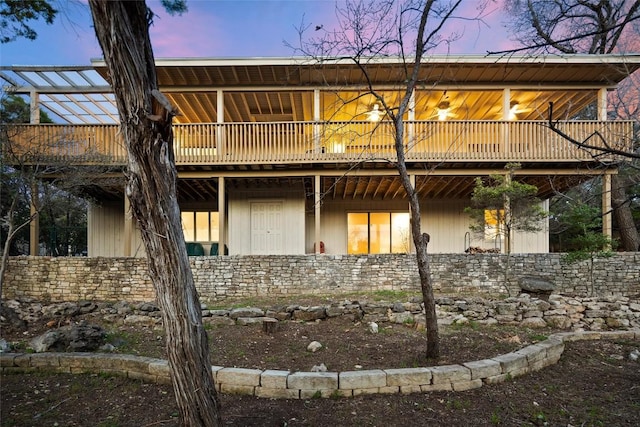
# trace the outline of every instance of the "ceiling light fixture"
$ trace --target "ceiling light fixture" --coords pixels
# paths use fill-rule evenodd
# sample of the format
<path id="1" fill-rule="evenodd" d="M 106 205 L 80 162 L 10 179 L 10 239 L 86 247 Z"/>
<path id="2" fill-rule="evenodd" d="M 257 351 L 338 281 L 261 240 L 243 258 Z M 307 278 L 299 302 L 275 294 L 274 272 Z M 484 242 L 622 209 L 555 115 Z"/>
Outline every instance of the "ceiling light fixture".
<path id="1" fill-rule="evenodd" d="M 443 121 L 447 119 L 449 115 L 450 111 L 450 103 L 447 101 L 443 101 L 438 104 L 438 110 L 437 112 L 438 120 Z"/>
<path id="2" fill-rule="evenodd" d="M 510 109 L 508 113 L 508 119 L 511 120 L 516 120 L 517 118 L 517 114 L 522 111 L 520 110 L 519 109 L 519 102 L 517 101 L 512 101 L 510 104 Z"/>
<path id="3" fill-rule="evenodd" d="M 372 107 L 371 111 L 370 111 L 366 113 L 368 117 L 367 116 L 368 121 L 373 122 L 377 122 L 381 120 L 384 113 L 379 109 L 379 106 L 376 102 Z"/>

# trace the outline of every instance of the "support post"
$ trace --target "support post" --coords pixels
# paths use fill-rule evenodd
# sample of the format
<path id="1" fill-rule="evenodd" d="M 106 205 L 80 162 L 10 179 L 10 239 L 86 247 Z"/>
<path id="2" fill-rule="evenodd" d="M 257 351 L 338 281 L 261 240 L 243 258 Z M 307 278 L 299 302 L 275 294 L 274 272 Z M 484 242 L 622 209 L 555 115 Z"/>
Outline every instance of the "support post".
<path id="1" fill-rule="evenodd" d="M 39 98 L 39 94 L 33 89 L 30 93 L 30 124 L 40 124 L 40 115 Z"/>
<path id="2" fill-rule="evenodd" d="M 225 186 L 225 177 L 218 177 L 218 203 L 219 227 L 218 250 L 218 255 L 225 255 L 225 249 L 226 243 L 225 234 L 226 226 L 225 207 L 226 203 Z"/>
<path id="3" fill-rule="evenodd" d="M 133 222 L 130 204 L 129 198 L 125 194 L 124 203 L 124 243 L 123 254 L 126 258 L 132 256 L 132 242 L 133 226 Z"/>
<path id="4" fill-rule="evenodd" d="M 314 184 L 314 211 L 315 227 L 314 238 L 315 243 L 314 245 L 316 255 L 321 252 L 321 231 L 320 227 L 321 203 L 321 197 L 320 190 L 321 178 L 319 175 L 315 175 Z"/>
<path id="5" fill-rule="evenodd" d="M 32 194 L 30 200 L 30 214 L 31 218 L 30 227 L 30 242 L 29 251 L 31 256 L 35 256 L 39 255 L 39 213 L 37 203 L 39 199 L 39 186 L 35 182 L 31 187 Z M 39 95 L 34 89 L 30 93 L 30 124 L 39 124 L 40 122 Z"/>
<path id="6" fill-rule="evenodd" d="M 417 191 L 416 184 L 416 175 L 414 174 L 410 174 L 409 177 L 411 187 L 416 191 Z M 416 248 L 412 238 L 409 237 L 409 251 L 410 253 L 414 253 L 416 252 Z M 411 205 L 409 202 L 408 207 L 409 216 L 411 217 Z M 411 235 L 411 233 L 409 230 L 409 235 Z"/>
<path id="7" fill-rule="evenodd" d="M 602 88 L 598 90 L 597 107 L 597 119 L 600 121 L 607 121 L 607 109 L 608 108 L 607 101 L 607 92 L 606 88 Z"/>
<path id="8" fill-rule="evenodd" d="M 221 90 L 216 90 L 216 120 L 217 124 L 215 137 L 216 137 L 216 147 L 215 153 L 219 156 L 224 156 L 227 154 L 227 150 L 225 138 L 225 133 L 222 126 L 220 124 L 224 123 L 224 92 Z"/>
<path id="9" fill-rule="evenodd" d="M 37 204 L 39 188 L 36 182 L 31 187 L 32 194 L 30 200 L 30 211 L 31 221 L 29 225 L 30 227 L 30 252 L 29 250 L 31 256 L 39 256 L 39 208 Z"/>
<path id="10" fill-rule="evenodd" d="M 314 152 L 314 157 L 319 156 L 319 153 L 321 153 L 321 146 L 320 141 L 321 137 L 320 118 L 320 91 L 316 88 L 313 93 L 313 123 L 314 121 L 313 130 Z"/>
<path id="11" fill-rule="evenodd" d="M 602 234 L 610 239 L 612 238 L 612 199 L 611 174 L 605 173 L 602 177 Z"/>
<path id="12" fill-rule="evenodd" d="M 503 101 L 502 110 L 502 120 L 508 120 L 510 119 L 511 99 L 510 88 L 505 88 L 504 87 L 503 92 L 502 103 Z"/>
<path id="13" fill-rule="evenodd" d="M 408 112 L 407 116 L 408 120 L 407 126 L 408 146 L 404 149 L 408 152 L 412 150 L 416 143 L 415 130 L 415 90 L 413 90 L 410 97 L 408 107 Z"/>
<path id="14" fill-rule="evenodd" d="M 511 109 L 511 93 L 510 88 L 504 88 L 502 102 L 503 102 L 502 109 L 503 131 L 503 139 L 502 143 L 504 152 L 508 153 L 510 149 L 510 126 L 509 122 L 512 118 L 510 113 Z"/>

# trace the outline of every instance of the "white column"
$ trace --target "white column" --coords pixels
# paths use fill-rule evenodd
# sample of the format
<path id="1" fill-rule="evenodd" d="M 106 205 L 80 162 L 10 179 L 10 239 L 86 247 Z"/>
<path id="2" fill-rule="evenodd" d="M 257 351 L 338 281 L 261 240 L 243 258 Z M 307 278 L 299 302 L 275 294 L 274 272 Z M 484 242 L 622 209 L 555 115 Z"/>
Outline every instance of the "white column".
<path id="1" fill-rule="evenodd" d="M 407 116 L 409 123 L 407 127 L 407 137 L 408 145 L 407 149 L 412 149 L 416 142 L 415 139 L 415 127 L 413 122 L 415 121 L 415 90 L 413 90 L 410 97 L 408 107 L 408 112 Z"/>
<path id="2" fill-rule="evenodd" d="M 607 92 L 606 88 L 602 88 L 598 90 L 597 107 L 597 119 L 600 121 L 607 121 Z"/>
<path id="3" fill-rule="evenodd" d="M 224 94 L 222 90 L 216 90 L 216 119 L 217 123 L 224 123 Z M 226 148 L 224 138 L 225 135 L 222 126 L 216 126 L 216 154 L 219 156 L 226 154 Z"/>
<path id="4" fill-rule="evenodd" d="M 321 178 L 319 175 L 315 175 L 314 180 L 314 212 L 315 226 L 314 239 L 315 243 L 314 245 L 316 254 L 320 253 L 321 231 L 320 225 L 321 205 Z"/>
<path id="5" fill-rule="evenodd" d="M 503 100 L 502 113 L 502 119 L 505 120 L 509 120 L 509 114 L 511 107 L 511 99 L 510 88 L 504 88 L 503 91 L 503 95 L 502 102 Z"/>
<path id="6" fill-rule="evenodd" d="M 503 94 L 502 119 L 504 122 L 502 126 L 503 132 L 503 139 L 502 143 L 504 152 L 506 153 L 509 151 L 510 133 L 509 125 L 511 104 L 511 95 L 510 88 L 503 88 Z"/>
<path id="7" fill-rule="evenodd" d="M 314 126 L 314 151 L 317 156 L 321 152 L 320 141 L 321 132 L 319 123 L 320 121 L 320 89 L 314 89 L 313 96 L 313 120 L 316 124 Z"/>
<path id="8" fill-rule="evenodd" d="M 225 186 L 225 177 L 218 177 L 218 203 L 219 225 L 218 253 L 218 255 L 225 255 L 225 246 L 226 242 L 225 235 L 226 226 L 225 207 L 226 203 Z"/>

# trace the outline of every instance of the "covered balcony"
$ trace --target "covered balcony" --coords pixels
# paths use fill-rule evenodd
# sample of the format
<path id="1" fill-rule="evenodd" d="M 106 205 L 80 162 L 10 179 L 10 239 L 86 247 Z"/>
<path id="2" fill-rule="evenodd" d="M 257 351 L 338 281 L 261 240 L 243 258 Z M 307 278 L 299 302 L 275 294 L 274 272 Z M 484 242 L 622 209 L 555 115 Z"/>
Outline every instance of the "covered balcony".
<path id="1" fill-rule="evenodd" d="M 232 165 L 352 163 L 356 162 L 395 161 L 394 130 L 390 122 L 351 121 L 347 122 L 296 122 L 175 124 L 174 129 L 174 152 L 177 165 L 205 166 Z M 547 122 L 541 121 L 409 121 L 405 123 L 404 143 L 406 160 L 410 162 L 560 162 L 564 163 L 592 161 L 596 155 L 599 160 L 617 160 L 611 156 L 604 158 L 597 152 L 578 148 L 551 130 Z M 61 162 L 80 164 L 118 165 L 126 163 L 126 152 L 117 125 L 44 125 L 13 125 L 7 127 L 8 138 L 14 151 L 23 155 L 27 164 L 32 161 Z M 632 150 L 633 123 L 629 121 L 565 121 L 556 123 L 559 129 L 577 140 L 589 140 L 590 145 L 613 148 L 624 152 Z"/>

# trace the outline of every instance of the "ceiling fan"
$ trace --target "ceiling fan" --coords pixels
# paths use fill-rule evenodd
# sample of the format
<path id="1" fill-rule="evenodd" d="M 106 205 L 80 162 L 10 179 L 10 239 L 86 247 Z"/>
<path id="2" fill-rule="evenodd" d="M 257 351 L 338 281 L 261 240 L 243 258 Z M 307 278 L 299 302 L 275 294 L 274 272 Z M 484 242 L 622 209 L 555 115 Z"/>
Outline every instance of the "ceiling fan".
<path id="1" fill-rule="evenodd" d="M 385 112 L 384 111 L 380 109 L 380 107 L 378 103 L 374 103 L 371 107 L 372 108 L 364 113 L 367 118 L 368 121 L 372 122 L 376 122 L 380 121 L 385 114 Z"/>
<path id="2" fill-rule="evenodd" d="M 444 121 L 450 118 L 454 118 L 458 115 L 453 112 L 449 101 L 441 101 L 438 105 L 435 113 L 429 118 L 436 118 L 440 121 Z"/>
<path id="3" fill-rule="evenodd" d="M 515 120 L 518 118 L 518 114 L 530 112 L 532 108 L 523 108 L 516 99 L 510 103 L 510 108 L 508 114 L 508 119 L 511 120 Z"/>

